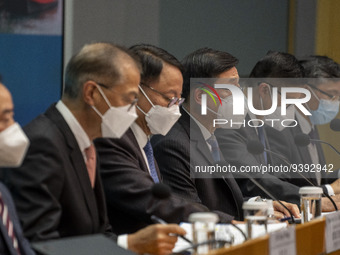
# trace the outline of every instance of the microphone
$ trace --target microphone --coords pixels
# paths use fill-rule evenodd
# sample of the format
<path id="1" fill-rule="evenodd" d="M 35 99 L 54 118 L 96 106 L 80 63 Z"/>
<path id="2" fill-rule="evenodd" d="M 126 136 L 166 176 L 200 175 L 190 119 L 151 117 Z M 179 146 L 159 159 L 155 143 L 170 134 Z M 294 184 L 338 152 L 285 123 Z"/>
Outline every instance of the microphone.
<path id="1" fill-rule="evenodd" d="M 314 142 L 316 142 L 328 145 L 329 147 L 339 155 L 340 155 L 340 153 L 334 146 L 327 142 L 320 140 L 314 139 L 310 139 L 310 138 L 307 134 L 301 133 L 296 135 L 295 134 L 294 140 L 296 145 L 304 147 L 305 146 L 309 145 L 311 141 Z"/>
<path id="2" fill-rule="evenodd" d="M 260 154 L 264 152 L 262 151 L 265 151 L 272 154 L 277 157 L 283 161 L 288 165 L 291 163 L 285 157 L 280 154 L 270 150 L 264 149 L 264 147 L 260 141 L 256 140 L 252 140 L 254 141 L 250 141 L 247 145 L 248 151 L 253 154 Z M 307 144 L 303 146 L 305 146 L 309 144 L 310 143 L 308 134 L 307 136 L 307 140 L 303 133 L 302 136 L 297 137 L 296 142 L 297 140 L 299 144 Z M 301 173 L 298 170 L 296 173 L 305 180 L 306 180 L 310 185 L 318 187 L 317 186 Z M 327 193 L 323 192 L 323 195 L 329 199 L 333 205 L 336 211 L 338 211 L 338 209 L 334 201 Z"/>
<path id="3" fill-rule="evenodd" d="M 152 186 L 151 190 L 152 194 L 155 198 L 161 199 L 165 199 L 169 198 L 171 194 L 171 190 L 169 186 L 161 183 L 157 183 Z M 151 220 L 156 223 L 163 224 L 168 224 L 164 220 L 152 214 L 151 219 Z M 232 223 L 230 223 L 231 225 L 239 231 L 244 236 L 245 240 L 247 239 L 245 234 L 239 227 Z M 189 247 L 182 251 L 184 251 L 188 249 L 195 248 L 201 245 L 207 244 L 208 243 L 204 242 Z M 187 242 L 191 244 L 193 244 L 191 241 L 184 236 L 179 235 L 175 235 L 181 238 Z M 222 242 L 220 241 L 214 240 L 210 240 L 212 243 L 217 242 Z M 222 180 L 226 181 L 224 178 Z"/>
<path id="4" fill-rule="evenodd" d="M 194 244 L 188 247 L 177 252 L 176 253 L 176 254 L 180 254 L 185 252 L 186 251 L 191 249 L 195 249 L 200 246 L 205 245 L 209 245 L 218 244 L 219 247 L 224 247 L 225 244 L 229 244 L 231 245 L 233 244 L 229 241 L 222 240 L 210 239 L 212 240 L 205 241 L 200 243 Z"/>
<path id="5" fill-rule="evenodd" d="M 171 190 L 170 187 L 164 184 L 160 183 L 157 183 L 152 186 L 151 191 L 153 196 L 158 199 L 167 199 L 169 198 L 171 194 Z M 162 219 L 154 215 L 151 215 L 151 220 L 156 223 L 162 224 L 164 225 L 169 223 L 166 222 Z M 190 244 L 192 244 L 192 242 L 184 236 L 176 234 L 175 234 L 176 236 L 181 238 Z"/>
<path id="6" fill-rule="evenodd" d="M 291 212 L 281 201 L 277 199 L 268 191 L 257 181 L 251 176 L 247 173 L 244 173 L 251 182 L 252 182 L 259 188 L 269 197 L 273 200 L 276 201 L 282 205 L 289 213 L 293 223 L 295 224 L 295 220 L 292 213 Z M 251 149 L 250 150 L 249 152 L 253 151 L 259 154 L 261 146 L 259 149 L 256 143 L 259 141 L 252 140 L 247 143 L 247 148 Z M 227 165 L 227 163 L 225 162 L 221 163 Z M 260 144 L 262 145 L 261 142 Z"/>
<path id="7" fill-rule="evenodd" d="M 333 119 L 330 123 L 330 127 L 333 131 L 337 132 L 340 131 L 340 119 Z"/>

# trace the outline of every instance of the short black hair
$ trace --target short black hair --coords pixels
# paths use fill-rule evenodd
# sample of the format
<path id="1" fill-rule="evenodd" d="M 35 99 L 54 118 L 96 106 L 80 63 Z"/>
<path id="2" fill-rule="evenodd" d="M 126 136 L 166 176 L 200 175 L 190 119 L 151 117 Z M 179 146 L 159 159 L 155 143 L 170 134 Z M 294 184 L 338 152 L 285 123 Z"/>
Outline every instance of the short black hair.
<path id="1" fill-rule="evenodd" d="M 298 62 L 304 67 L 306 77 L 311 78 L 340 78 L 340 65 L 332 59 L 326 56 L 312 55 L 310 56 L 302 59 Z"/>
<path id="2" fill-rule="evenodd" d="M 281 52 L 275 51 L 268 51 L 266 55 L 261 60 L 256 63 L 249 76 L 252 78 L 304 78 L 304 70 L 302 66 L 296 58 L 296 57 L 288 53 Z"/>
<path id="3" fill-rule="evenodd" d="M 86 44 L 80 51 L 71 58 L 67 65 L 65 75 L 65 82 L 64 95 L 70 98 L 74 99 L 78 97 L 82 89 L 82 86 L 86 81 L 91 80 L 104 83 L 108 86 L 112 86 L 119 81 L 121 74 L 119 70 L 119 62 L 125 57 L 130 58 L 136 65 L 136 67 L 140 69 L 140 65 L 138 59 L 124 47 L 112 44 L 112 43 L 101 42 L 99 43 Z"/>
<path id="4" fill-rule="evenodd" d="M 207 47 L 203 47 L 191 53 L 184 58 L 181 62 L 184 68 L 183 77 L 184 81 L 183 86 L 182 97 L 189 98 L 190 92 L 190 78 L 215 78 L 220 74 L 234 67 L 238 64 L 238 59 L 230 54 L 226 52 L 221 51 L 212 49 Z"/>
<path id="5" fill-rule="evenodd" d="M 148 44 L 138 44 L 130 47 L 129 50 L 133 52 L 139 58 L 142 68 L 141 79 L 141 83 L 147 84 L 148 83 L 154 81 L 158 79 L 162 71 L 163 67 L 163 62 L 178 68 L 182 73 L 182 65 L 175 57 L 165 50 L 156 46 Z"/>

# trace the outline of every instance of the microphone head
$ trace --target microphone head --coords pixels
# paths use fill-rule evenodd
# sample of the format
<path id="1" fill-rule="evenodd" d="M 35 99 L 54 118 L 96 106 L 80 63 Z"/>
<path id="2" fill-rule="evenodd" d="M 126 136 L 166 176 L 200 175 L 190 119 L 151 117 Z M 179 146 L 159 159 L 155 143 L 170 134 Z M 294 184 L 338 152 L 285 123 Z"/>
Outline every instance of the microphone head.
<path id="1" fill-rule="evenodd" d="M 151 189 L 152 195 L 156 198 L 161 199 L 165 199 L 169 198 L 171 194 L 171 190 L 170 187 L 164 184 L 160 183 L 157 183 L 153 185 Z"/>
<path id="2" fill-rule="evenodd" d="M 299 133 L 301 134 L 297 134 L 294 138 L 295 144 L 298 146 L 306 146 L 310 144 L 310 139 L 308 135 L 307 134 Z"/>
<path id="3" fill-rule="evenodd" d="M 254 155 L 261 154 L 264 152 L 264 147 L 262 143 L 260 141 L 256 140 L 251 140 L 247 142 L 247 148 L 248 152 L 252 153 L 250 154 L 256 154 Z"/>
<path id="4" fill-rule="evenodd" d="M 332 130 L 337 132 L 340 131 L 340 119 L 333 119 L 330 123 L 330 127 Z"/>

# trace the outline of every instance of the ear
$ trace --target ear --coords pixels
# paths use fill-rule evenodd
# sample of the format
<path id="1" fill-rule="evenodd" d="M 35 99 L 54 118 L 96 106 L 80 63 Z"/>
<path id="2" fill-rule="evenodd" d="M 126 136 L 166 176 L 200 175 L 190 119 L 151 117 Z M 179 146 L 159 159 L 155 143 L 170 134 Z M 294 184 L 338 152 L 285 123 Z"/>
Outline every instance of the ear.
<path id="1" fill-rule="evenodd" d="M 269 88 L 270 86 L 266 83 L 260 83 L 258 86 L 259 95 L 263 98 L 264 97 L 268 95 L 270 95 L 270 88 Z"/>
<path id="2" fill-rule="evenodd" d="M 82 93 L 84 102 L 89 105 L 92 106 L 94 106 L 98 99 L 97 100 L 98 94 L 98 89 L 95 87 L 97 86 L 95 82 L 91 81 L 86 81 L 83 85 L 83 89 Z"/>
<path id="3" fill-rule="evenodd" d="M 201 105 L 202 95 L 202 94 L 205 92 L 200 89 L 196 88 L 193 93 L 193 97 L 196 103 L 200 105 Z"/>

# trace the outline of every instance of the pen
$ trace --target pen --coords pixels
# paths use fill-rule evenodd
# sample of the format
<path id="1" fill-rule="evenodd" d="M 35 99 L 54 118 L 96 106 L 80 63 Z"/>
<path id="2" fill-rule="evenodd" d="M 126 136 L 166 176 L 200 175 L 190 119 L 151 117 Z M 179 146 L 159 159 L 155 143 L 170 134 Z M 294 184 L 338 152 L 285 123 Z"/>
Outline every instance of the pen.
<path id="1" fill-rule="evenodd" d="M 278 220 L 281 222 L 287 221 L 291 220 L 291 217 L 284 217 Z"/>
<path id="2" fill-rule="evenodd" d="M 152 215 L 151 217 L 151 221 L 152 220 L 156 223 L 162 224 L 164 225 L 169 224 L 162 219 L 154 215 Z M 175 234 L 174 235 L 181 238 L 187 242 L 191 244 L 192 244 L 192 242 L 184 236 L 183 235 Z"/>

